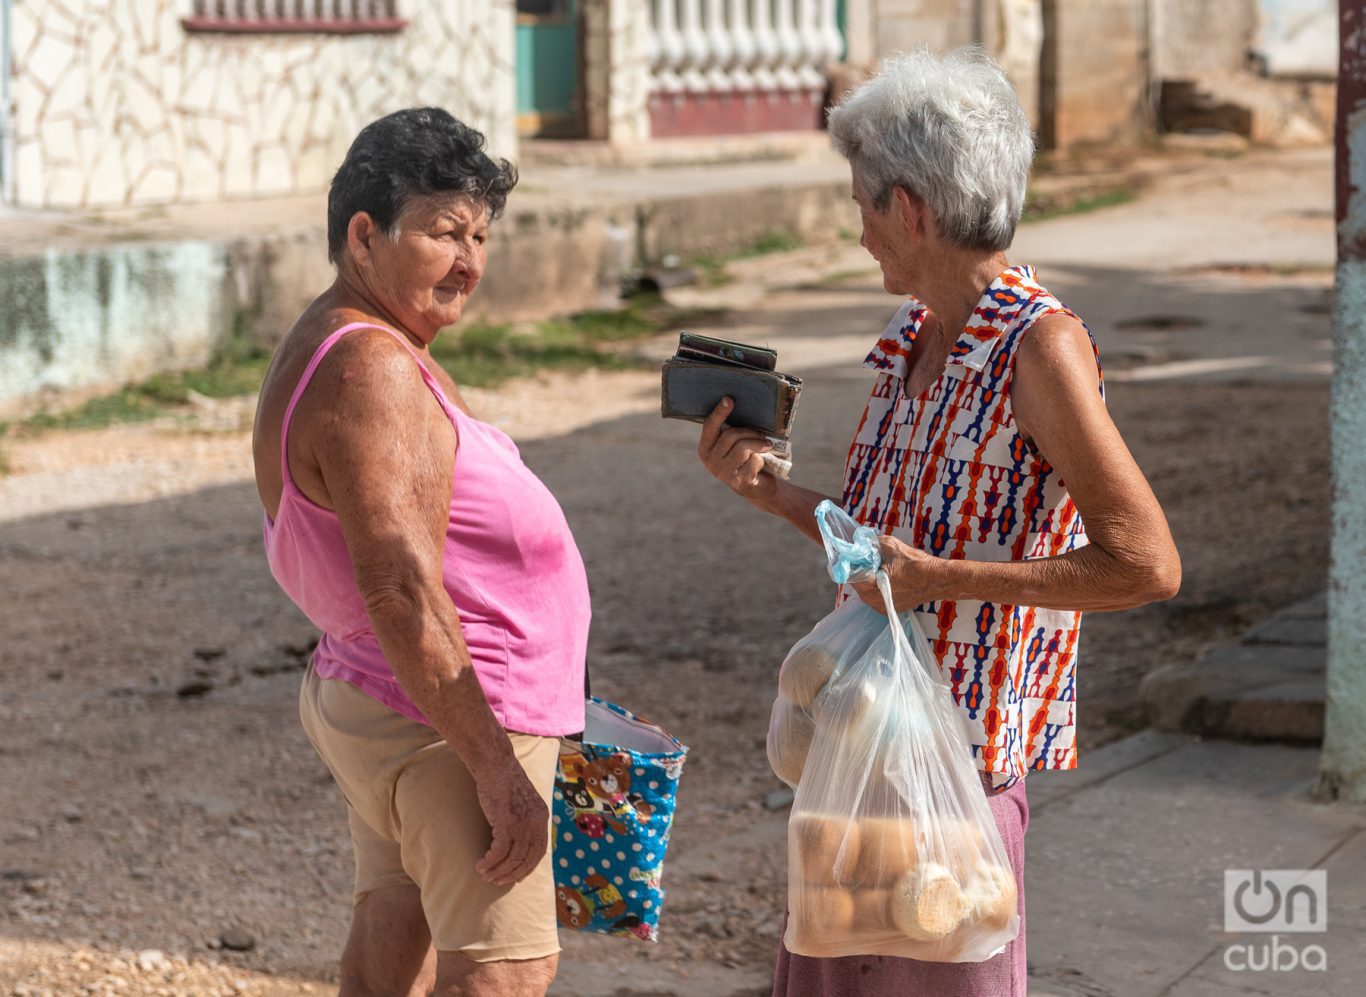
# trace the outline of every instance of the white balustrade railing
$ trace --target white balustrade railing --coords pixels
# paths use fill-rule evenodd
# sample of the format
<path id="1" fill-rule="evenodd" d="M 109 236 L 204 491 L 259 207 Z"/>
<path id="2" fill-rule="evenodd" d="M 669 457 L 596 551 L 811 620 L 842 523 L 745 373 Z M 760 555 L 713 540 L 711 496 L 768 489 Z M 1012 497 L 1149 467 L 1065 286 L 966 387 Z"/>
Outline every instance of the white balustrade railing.
<path id="1" fill-rule="evenodd" d="M 800 43 L 801 56 L 796 70 L 802 81 L 802 88 L 807 89 L 822 86 L 825 77 L 814 67 L 824 64 L 824 40 L 817 19 L 819 15 L 818 2 L 798 4 L 796 11 L 796 28 Z"/>
<path id="2" fill-rule="evenodd" d="M 844 52 L 844 38 L 838 23 L 838 0 L 818 0 L 817 23 L 823 39 L 822 53 L 824 61 L 831 63 L 839 61 Z"/>
<path id="3" fill-rule="evenodd" d="M 772 0 L 752 0 L 750 8 L 751 20 L 756 41 L 757 53 L 757 61 L 753 73 L 758 89 L 768 91 L 778 89 L 779 83 L 774 70 L 778 63 L 780 52 L 779 40 L 774 28 Z"/>
<path id="4" fill-rule="evenodd" d="M 824 66 L 839 58 L 844 42 L 837 23 L 837 0 L 651 0 L 652 36 L 647 44 L 655 93 L 713 93 L 766 91 L 813 91 L 825 86 Z"/>
<path id="5" fill-rule="evenodd" d="M 778 38 L 779 60 L 775 70 L 779 88 L 785 90 L 795 90 L 804 87 L 804 81 L 798 70 L 804 62 L 802 43 L 795 17 L 794 0 L 775 0 L 774 10 L 775 30 Z"/>
<path id="6" fill-rule="evenodd" d="M 724 11 L 725 0 L 705 0 L 704 16 L 706 37 L 710 53 L 709 67 L 706 74 L 707 90 L 722 91 L 732 89 L 731 63 L 733 56 L 733 46 Z"/>
<path id="7" fill-rule="evenodd" d="M 681 0 L 681 30 L 684 42 L 685 58 L 680 70 L 685 89 L 689 92 L 700 93 L 708 90 L 708 81 L 704 71 L 712 61 L 709 40 L 702 26 L 701 0 Z"/>
<path id="8" fill-rule="evenodd" d="M 684 89 L 684 83 L 679 71 L 683 65 L 687 51 L 679 28 L 677 0 L 654 0 L 652 29 L 656 58 L 651 67 L 654 80 L 654 89 L 664 93 L 681 93 Z"/>
<path id="9" fill-rule="evenodd" d="M 752 69 L 757 56 L 757 47 L 750 21 L 748 0 L 728 0 L 728 12 L 726 24 L 730 38 L 732 59 L 727 66 L 731 85 L 735 90 L 746 91 L 755 89 L 757 85 Z"/>

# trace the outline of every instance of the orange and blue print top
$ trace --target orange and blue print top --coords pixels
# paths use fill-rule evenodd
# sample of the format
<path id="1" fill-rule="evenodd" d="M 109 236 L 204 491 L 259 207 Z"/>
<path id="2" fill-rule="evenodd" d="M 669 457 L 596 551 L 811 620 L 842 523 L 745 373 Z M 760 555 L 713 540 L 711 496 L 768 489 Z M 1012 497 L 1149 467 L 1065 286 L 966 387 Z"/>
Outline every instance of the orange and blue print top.
<path id="1" fill-rule="evenodd" d="M 953 346 L 943 373 L 923 395 L 910 399 L 903 390 L 911 349 L 930 312 L 922 303 L 910 299 L 898 312 L 864 364 L 879 372 L 847 459 L 842 504 L 856 520 L 941 558 L 1005 562 L 1056 556 L 1087 544 L 1082 519 L 1058 474 L 1018 430 L 1012 410 L 1011 389 L 1018 349 L 1031 326 L 1044 315 L 1073 313 L 1037 282 L 1033 268 L 1016 266 L 1001 273 L 987 289 Z M 1010 787 L 1029 770 L 1076 768 L 1076 662 L 1081 613 L 959 599 L 927 603 L 914 610 L 964 717 L 976 762 L 998 790 Z"/>

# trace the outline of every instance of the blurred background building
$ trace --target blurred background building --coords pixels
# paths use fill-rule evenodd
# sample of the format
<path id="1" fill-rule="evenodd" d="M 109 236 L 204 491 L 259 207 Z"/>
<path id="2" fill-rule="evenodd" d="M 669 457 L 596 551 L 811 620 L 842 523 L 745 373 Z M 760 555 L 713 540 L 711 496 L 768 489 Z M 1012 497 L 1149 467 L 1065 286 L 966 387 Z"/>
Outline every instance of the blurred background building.
<path id="1" fill-rule="evenodd" d="M 1336 66 L 1336 3 L 1323 0 L 515 0 L 0 0 L 4 89 L 0 96 L 0 186 L 5 204 L 29 208 L 95 208 L 293 194 L 322 190 L 358 128 L 388 110 L 425 103 L 443 105 L 485 131 L 495 152 L 517 159 L 522 140 L 570 140 L 634 151 L 670 139 L 818 130 L 825 104 L 889 55 L 924 45 L 936 50 L 980 42 L 1008 68 L 1046 148 L 1135 142 L 1159 130 L 1223 129 L 1266 143 L 1328 141 Z"/>

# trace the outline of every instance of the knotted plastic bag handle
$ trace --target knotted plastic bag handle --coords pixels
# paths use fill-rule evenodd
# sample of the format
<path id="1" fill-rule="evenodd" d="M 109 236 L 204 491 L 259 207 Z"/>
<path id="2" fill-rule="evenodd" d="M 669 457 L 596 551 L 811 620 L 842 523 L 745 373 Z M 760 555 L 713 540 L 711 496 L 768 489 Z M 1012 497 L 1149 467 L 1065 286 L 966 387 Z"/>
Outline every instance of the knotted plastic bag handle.
<path id="1" fill-rule="evenodd" d="M 824 500 L 816 507 L 815 515 L 826 553 L 829 575 L 838 585 L 875 581 L 882 596 L 891 632 L 905 662 L 919 662 L 922 674 L 934 685 L 947 688 L 947 682 L 939 672 L 927 642 L 912 612 L 898 613 L 895 609 L 888 576 L 882 569 L 878 533 L 871 527 L 859 525 L 849 514 L 829 500 Z"/>
<path id="2" fill-rule="evenodd" d="M 874 579 L 881 565 L 880 551 L 877 532 L 873 528 L 860 525 L 842 509 L 827 499 L 816 506 L 815 515 L 826 553 L 829 575 L 836 584 L 870 581 Z"/>

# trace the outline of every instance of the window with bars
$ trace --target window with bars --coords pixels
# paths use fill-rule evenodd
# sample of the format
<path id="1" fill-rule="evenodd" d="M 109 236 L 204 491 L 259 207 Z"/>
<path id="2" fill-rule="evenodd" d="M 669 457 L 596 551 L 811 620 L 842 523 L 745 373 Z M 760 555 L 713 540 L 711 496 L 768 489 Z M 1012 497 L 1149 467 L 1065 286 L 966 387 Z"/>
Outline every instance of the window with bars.
<path id="1" fill-rule="evenodd" d="M 189 14 L 182 19 L 182 25 L 187 31 L 242 33 L 390 33 L 400 31 L 407 22 L 398 16 L 398 0 L 192 0 Z"/>

